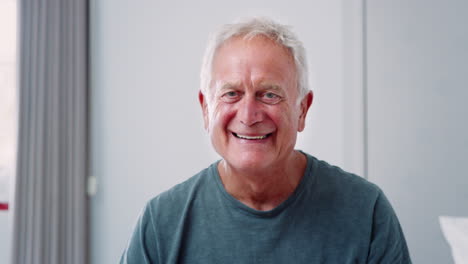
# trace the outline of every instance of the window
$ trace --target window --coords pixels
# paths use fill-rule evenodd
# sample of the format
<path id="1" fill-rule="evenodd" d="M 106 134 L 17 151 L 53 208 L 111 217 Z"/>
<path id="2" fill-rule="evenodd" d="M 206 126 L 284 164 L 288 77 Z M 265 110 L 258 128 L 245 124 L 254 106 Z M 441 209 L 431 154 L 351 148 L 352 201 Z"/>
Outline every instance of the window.
<path id="1" fill-rule="evenodd" d="M 16 50 L 17 42 L 16 38 L 17 26 L 17 6 L 15 0 L 2 0 L 0 3 L 0 210 L 4 210 L 8 209 L 8 203 L 12 194 L 11 190 L 13 178 L 15 172 L 16 152 L 17 111 L 16 80 Z"/>

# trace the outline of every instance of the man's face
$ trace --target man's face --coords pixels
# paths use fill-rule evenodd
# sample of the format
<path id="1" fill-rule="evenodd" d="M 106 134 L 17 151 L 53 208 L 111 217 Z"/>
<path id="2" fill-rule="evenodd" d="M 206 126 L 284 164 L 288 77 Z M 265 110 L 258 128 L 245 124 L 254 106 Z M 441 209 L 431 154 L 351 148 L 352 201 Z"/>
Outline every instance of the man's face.
<path id="1" fill-rule="evenodd" d="M 238 37 L 229 40 L 218 49 L 214 59 L 210 95 L 206 96 L 200 93 L 200 102 L 203 109 L 205 125 L 209 132 L 212 143 L 215 149 L 224 159 L 231 168 L 240 170 L 251 169 L 271 168 L 276 165 L 287 164 L 288 159 L 293 152 L 296 139 L 297 132 L 304 129 L 306 113 L 312 101 L 311 92 L 297 105 L 297 99 L 298 93 L 294 61 L 288 50 L 266 38 L 257 36 L 247 41 Z"/>

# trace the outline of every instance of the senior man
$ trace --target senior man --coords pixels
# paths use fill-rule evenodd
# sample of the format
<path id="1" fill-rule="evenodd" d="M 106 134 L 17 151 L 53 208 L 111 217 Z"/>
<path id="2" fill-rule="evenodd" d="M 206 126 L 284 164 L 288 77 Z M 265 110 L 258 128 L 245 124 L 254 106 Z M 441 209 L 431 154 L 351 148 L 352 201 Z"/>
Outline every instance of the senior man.
<path id="1" fill-rule="evenodd" d="M 121 259 L 121 263 L 371 263 L 411 263 L 406 243 L 396 215 L 382 192 L 377 186 L 303 152 L 294 149 L 297 133 L 304 129 L 307 112 L 313 101 L 313 93 L 308 89 L 306 60 L 303 46 L 289 28 L 268 19 L 253 18 L 239 23 L 225 25 L 214 36 L 208 46 L 202 67 L 199 101 L 202 109 L 205 127 L 209 134 L 213 147 L 223 158 L 186 181 L 155 197 L 144 208 L 128 246 Z"/>

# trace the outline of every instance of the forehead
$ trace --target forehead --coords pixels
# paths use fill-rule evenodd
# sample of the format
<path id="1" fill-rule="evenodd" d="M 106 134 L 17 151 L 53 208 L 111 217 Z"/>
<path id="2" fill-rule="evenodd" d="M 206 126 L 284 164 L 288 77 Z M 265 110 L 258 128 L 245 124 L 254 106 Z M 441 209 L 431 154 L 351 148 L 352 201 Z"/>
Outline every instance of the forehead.
<path id="1" fill-rule="evenodd" d="M 226 41 L 216 50 L 213 61 L 212 76 L 214 82 L 231 82 L 235 83 L 244 82 L 288 82 L 296 80 L 296 72 L 294 60 L 289 49 L 263 36 L 256 36 L 248 39 L 241 37 L 234 37 Z"/>

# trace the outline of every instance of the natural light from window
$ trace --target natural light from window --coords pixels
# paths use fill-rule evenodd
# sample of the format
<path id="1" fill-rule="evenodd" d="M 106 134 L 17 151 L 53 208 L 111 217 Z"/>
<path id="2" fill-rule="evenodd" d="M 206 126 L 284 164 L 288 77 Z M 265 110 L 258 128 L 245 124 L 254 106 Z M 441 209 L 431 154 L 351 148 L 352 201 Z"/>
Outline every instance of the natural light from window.
<path id="1" fill-rule="evenodd" d="M 16 64 L 16 33 L 17 29 L 16 12 L 16 0 L 0 0 L 0 208 L 4 210 L 8 207 L 8 203 L 11 199 L 12 191 L 12 185 L 15 168 L 16 150 L 17 113 Z"/>

